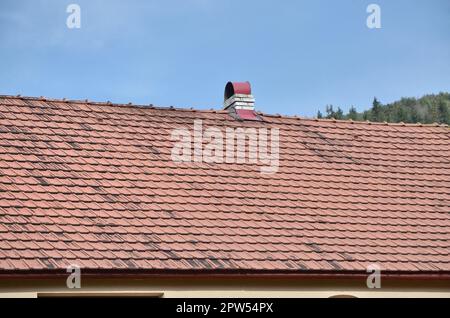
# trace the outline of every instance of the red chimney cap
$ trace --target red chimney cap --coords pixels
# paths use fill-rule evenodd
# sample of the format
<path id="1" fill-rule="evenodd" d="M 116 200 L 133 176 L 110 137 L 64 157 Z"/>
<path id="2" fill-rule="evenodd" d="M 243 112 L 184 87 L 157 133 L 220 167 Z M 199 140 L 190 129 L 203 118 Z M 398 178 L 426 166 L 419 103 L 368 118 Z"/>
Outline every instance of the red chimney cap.
<path id="1" fill-rule="evenodd" d="M 251 95 L 251 86 L 250 82 L 228 82 L 225 88 L 224 100 L 226 101 L 227 100 L 234 95 L 239 94 L 247 95 Z"/>

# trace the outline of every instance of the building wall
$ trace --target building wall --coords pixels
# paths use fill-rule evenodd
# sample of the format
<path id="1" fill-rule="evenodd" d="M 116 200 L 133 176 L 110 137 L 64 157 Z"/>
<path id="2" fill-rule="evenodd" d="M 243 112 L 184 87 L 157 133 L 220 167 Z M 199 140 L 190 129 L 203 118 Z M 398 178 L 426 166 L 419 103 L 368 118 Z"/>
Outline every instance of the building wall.
<path id="1" fill-rule="evenodd" d="M 323 298 L 344 296 L 363 297 L 442 297 L 450 298 L 450 281 L 390 281 L 382 282 L 382 289 L 372 290 L 367 288 L 364 280 L 348 280 L 340 279 L 336 280 L 268 279 L 151 279 L 81 279 L 82 289 L 69 290 L 66 286 L 65 279 L 60 278 L 48 280 L 10 280 L 0 279 L 0 297 L 46 297 L 56 295 L 73 295 L 77 293 L 84 296 L 119 295 L 158 297 L 206 297 L 231 298 L 235 297 L 252 298 L 289 298 L 316 297 Z"/>

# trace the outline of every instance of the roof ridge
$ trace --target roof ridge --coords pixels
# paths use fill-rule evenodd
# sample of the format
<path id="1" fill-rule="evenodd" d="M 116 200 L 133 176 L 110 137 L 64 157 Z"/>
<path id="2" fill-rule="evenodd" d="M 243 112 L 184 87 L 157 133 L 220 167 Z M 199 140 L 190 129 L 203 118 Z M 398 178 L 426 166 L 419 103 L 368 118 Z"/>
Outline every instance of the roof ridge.
<path id="1" fill-rule="evenodd" d="M 171 106 L 157 106 L 153 104 L 135 104 L 130 102 L 128 103 L 117 103 L 109 101 L 103 102 L 96 101 L 92 101 L 87 99 L 82 100 L 82 99 L 51 98 L 49 98 L 42 96 L 38 97 L 17 95 L 6 95 L 0 94 L 0 99 L 11 99 L 28 100 L 50 102 L 68 103 L 79 104 L 83 104 L 99 106 L 109 106 L 129 108 L 137 108 L 152 109 L 161 110 L 184 111 L 194 112 L 209 113 L 226 113 L 226 111 L 214 109 L 203 109 L 205 110 L 191 108 L 187 108 Z"/>
<path id="2" fill-rule="evenodd" d="M 416 123 L 406 123 L 402 122 L 398 123 L 384 122 L 362 121 L 351 120 L 345 120 L 321 118 L 313 118 L 294 115 L 269 114 L 261 112 L 256 112 L 260 115 L 264 115 L 266 117 L 278 118 L 295 119 L 304 121 L 325 122 L 341 123 L 354 124 L 376 125 L 383 126 L 402 126 L 425 127 L 449 127 L 449 125 L 445 124 L 434 123 L 430 124 Z"/>
<path id="3" fill-rule="evenodd" d="M 210 109 L 203 110 L 199 109 L 170 106 L 156 106 L 153 104 L 143 105 L 145 104 L 121 103 L 114 103 L 110 101 L 103 102 L 93 101 L 87 99 L 83 100 L 69 99 L 64 98 L 60 99 L 56 98 L 49 98 L 42 96 L 38 97 L 17 95 L 4 95 L 0 94 L 0 99 L 5 98 L 11 99 L 30 100 L 56 102 L 64 103 L 85 104 L 99 106 L 112 106 L 116 107 L 139 108 L 162 110 L 183 111 L 189 112 L 210 113 L 227 113 L 227 110 L 217 109 Z M 294 115 L 269 114 L 259 111 L 256 113 L 265 117 L 274 118 L 293 119 L 305 121 L 310 121 L 332 123 L 362 124 L 367 125 L 390 126 L 421 127 L 449 127 L 449 125 L 436 123 L 431 124 L 415 123 L 406 123 L 402 122 L 398 123 L 380 122 L 365 121 L 345 120 L 320 118 L 311 118 L 302 116 Z"/>

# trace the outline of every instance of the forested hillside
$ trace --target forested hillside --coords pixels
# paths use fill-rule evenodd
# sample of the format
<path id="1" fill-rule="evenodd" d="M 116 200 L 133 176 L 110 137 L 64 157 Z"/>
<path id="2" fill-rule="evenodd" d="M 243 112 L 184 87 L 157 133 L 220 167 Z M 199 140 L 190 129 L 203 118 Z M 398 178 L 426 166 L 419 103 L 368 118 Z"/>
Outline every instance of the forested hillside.
<path id="1" fill-rule="evenodd" d="M 334 106 L 330 105 L 326 107 L 325 113 L 319 111 L 317 117 L 322 118 L 349 119 L 360 121 L 386 122 L 425 123 L 423 124 L 438 123 L 450 124 L 450 93 L 441 93 L 436 95 L 427 95 L 418 99 L 414 98 L 403 98 L 396 102 L 384 105 L 376 98 L 374 100 L 372 104 L 372 108 L 361 113 L 357 112 L 356 108 L 352 106 L 346 115 L 340 107 L 335 108 Z"/>

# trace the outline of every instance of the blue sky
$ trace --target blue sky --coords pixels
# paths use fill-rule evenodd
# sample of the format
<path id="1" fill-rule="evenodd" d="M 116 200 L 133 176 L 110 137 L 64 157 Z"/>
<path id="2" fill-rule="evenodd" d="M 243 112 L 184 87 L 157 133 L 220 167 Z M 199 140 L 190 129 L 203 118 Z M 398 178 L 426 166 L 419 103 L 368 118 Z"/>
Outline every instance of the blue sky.
<path id="1" fill-rule="evenodd" d="M 369 107 L 374 96 L 387 103 L 405 96 L 416 96 L 450 90 L 450 0 L 408 0 L 282 0 L 127 0 L 0 0 L 0 94 L 7 94 L 93 100 L 199 108 L 221 108 L 224 86 L 228 80 L 250 80 L 253 86 L 258 109 L 264 112 L 313 116 L 329 103 L 347 110 L 352 104 L 361 110 Z M 366 7 L 372 3 L 380 4 L 382 12 L 382 29 L 368 29 Z M 68 29 L 66 8 L 72 2 L 81 6 L 81 29 Z"/>

